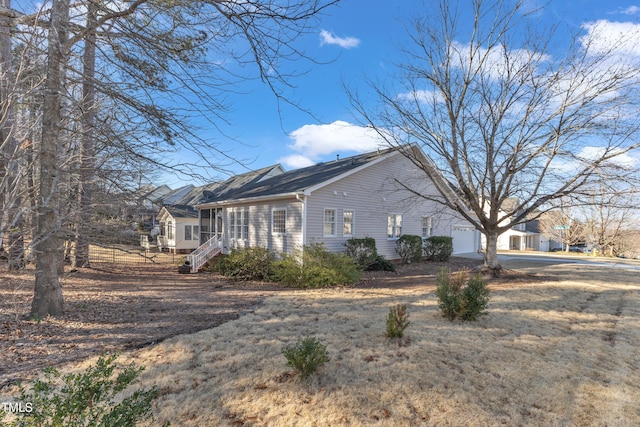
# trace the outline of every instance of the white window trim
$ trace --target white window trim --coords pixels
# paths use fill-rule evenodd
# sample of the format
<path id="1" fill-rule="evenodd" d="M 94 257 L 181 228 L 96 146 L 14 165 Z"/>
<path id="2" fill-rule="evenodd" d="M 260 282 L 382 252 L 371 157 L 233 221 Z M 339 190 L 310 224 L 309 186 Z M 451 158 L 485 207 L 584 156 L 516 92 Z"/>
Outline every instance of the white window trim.
<path id="1" fill-rule="evenodd" d="M 354 237 L 355 233 L 355 210 L 351 209 L 344 209 L 343 212 L 343 222 L 342 233 L 343 237 L 347 237 L 351 238 Z M 349 234 L 345 234 L 344 231 L 344 224 L 345 212 L 351 212 L 351 233 Z"/>
<path id="2" fill-rule="evenodd" d="M 247 241 L 249 240 L 250 223 L 249 222 L 250 215 L 249 214 L 250 211 L 249 208 L 244 208 L 241 223 L 242 230 L 241 231 L 241 236 L 242 234 L 244 240 Z"/>
<path id="3" fill-rule="evenodd" d="M 198 238 L 199 231 L 199 226 L 197 225 L 186 224 L 185 226 L 184 224 L 184 240 L 187 241 L 197 240 Z M 188 233 L 190 237 L 191 238 L 187 238 Z M 194 231 L 194 228 L 198 230 Z M 189 230 L 189 233 L 186 231 Z"/>
<path id="4" fill-rule="evenodd" d="M 280 208 L 272 208 L 271 211 L 271 234 L 274 235 L 279 236 L 286 235 L 286 231 L 287 227 L 286 228 L 287 216 L 287 209 L 286 207 L 282 207 Z M 284 211 L 284 232 L 274 231 L 274 227 L 275 223 L 274 218 L 274 213 L 277 211 Z"/>
<path id="5" fill-rule="evenodd" d="M 166 222 L 167 226 L 167 239 L 170 240 L 175 240 L 175 234 L 176 230 L 173 221 L 170 220 Z"/>
<path id="6" fill-rule="evenodd" d="M 387 239 L 390 240 L 398 240 L 402 233 L 404 218 L 402 213 L 397 213 L 391 212 L 387 214 Z M 394 224 L 392 228 L 394 232 L 392 237 L 389 236 L 388 228 L 389 226 L 388 222 L 391 215 L 395 216 L 394 217 Z M 397 220 L 398 216 L 399 216 L 401 220 L 401 224 L 399 228 L 399 232 L 397 237 L 395 232 L 398 228 L 397 224 Z"/>
<path id="7" fill-rule="evenodd" d="M 229 234 L 229 239 L 236 241 L 248 241 L 249 237 L 249 225 L 248 221 L 245 226 L 245 222 L 249 219 L 249 208 L 228 208 Z"/>
<path id="8" fill-rule="evenodd" d="M 323 213 L 323 224 L 322 222 L 323 230 L 323 237 L 336 237 L 337 235 L 337 209 L 333 208 L 324 208 Z M 325 231 L 325 225 L 329 223 L 326 222 L 326 216 L 327 211 L 333 211 L 333 233 L 331 234 L 326 234 Z"/>
<path id="9" fill-rule="evenodd" d="M 423 215 L 421 219 L 421 229 L 422 239 L 426 239 L 432 236 L 433 234 L 433 216 Z M 425 228 L 422 223 L 426 218 L 426 236 L 424 232 Z"/>
<path id="10" fill-rule="evenodd" d="M 229 226 L 229 239 L 231 240 L 235 240 L 236 231 L 235 227 L 236 219 L 235 221 L 236 214 L 235 209 L 228 209 L 227 214 L 227 218 Z"/>

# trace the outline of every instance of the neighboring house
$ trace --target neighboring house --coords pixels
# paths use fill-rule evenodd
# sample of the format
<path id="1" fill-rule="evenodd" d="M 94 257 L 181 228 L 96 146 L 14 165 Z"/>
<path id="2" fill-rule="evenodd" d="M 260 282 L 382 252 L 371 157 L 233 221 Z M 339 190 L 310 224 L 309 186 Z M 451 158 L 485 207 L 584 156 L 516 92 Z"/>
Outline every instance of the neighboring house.
<path id="1" fill-rule="evenodd" d="M 157 237 L 157 245 L 159 250 L 162 251 L 166 249 L 173 253 L 191 252 L 199 246 L 199 226 L 198 211 L 191 206 L 184 205 L 163 206 L 157 216 L 159 223 L 159 233 Z"/>
<path id="2" fill-rule="evenodd" d="M 225 192 L 214 191 L 207 194 L 208 198 L 196 206 L 200 214 L 201 244 L 212 238 L 220 239 L 223 251 L 250 246 L 257 246 L 290 253 L 303 245 L 322 242 L 331 251 L 342 251 L 344 242 L 352 238 L 374 237 L 379 254 L 391 259 L 399 258 L 395 250 L 396 240 L 403 234 L 420 235 L 425 238 L 434 235 L 453 236 L 454 253 L 477 251 L 480 243 L 479 233 L 452 210 L 446 210 L 439 204 L 414 195 L 399 183 L 408 183 L 423 194 L 437 194 L 434 185 L 418 168 L 397 149 L 388 149 L 323 163 L 287 172 Z"/>
<path id="3" fill-rule="evenodd" d="M 126 197 L 122 214 L 123 217 L 132 219 L 137 225 L 140 230 L 150 231 L 158 226 L 158 220 L 157 215 L 162 206 L 177 204 L 187 194 L 194 189 L 194 185 L 187 185 L 174 190 L 166 185 L 156 186 L 148 185 L 142 187 L 128 195 Z"/>
<path id="4" fill-rule="evenodd" d="M 497 246 L 497 250 L 540 251 L 549 251 L 552 241 L 541 233 L 538 220 L 531 220 L 517 225 L 516 225 L 502 234 L 498 237 Z M 500 211 L 501 218 L 504 217 L 504 221 L 508 221 L 508 216 L 507 212 L 513 212 L 517 203 L 517 199 L 509 198 L 503 204 L 503 210 Z M 486 248 L 486 237 L 482 234 L 482 247 Z"/>
<path id="5" fill-rule="evenodd" d="M 549 238 L 545 237 L 540 231 L 537 220 L 533 220 L 522 224 L 518 224 L 498 237 L 498 250 L 543 251 L 549 251 L 551 242 Z"/>
<path id="6" fill-rule="evenodd" d="M 157 216 L 158 225 L 157 240 L 157 245 L 160 250 L 167 250 L 174 253 L 180 253 L 191 252 L 200 245 L 200 224 L 198 211 L 193 207 L 213 194 L 222 195 L 253 183 L 266 179 L 284 172 L 280 165 L 274 165 L 231 177 L 225 181 L 213 183 L 198 187 L 187 186 L 177 190 L 164 200 L 173 203 L 163 206 Z"/>

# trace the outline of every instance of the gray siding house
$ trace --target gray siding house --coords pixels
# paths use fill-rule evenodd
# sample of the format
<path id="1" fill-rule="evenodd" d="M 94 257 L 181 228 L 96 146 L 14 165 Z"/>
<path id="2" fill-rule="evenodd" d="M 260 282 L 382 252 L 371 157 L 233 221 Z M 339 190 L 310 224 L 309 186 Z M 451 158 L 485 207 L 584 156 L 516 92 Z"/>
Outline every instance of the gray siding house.
<path id="1" fill-rule="evenodd" d="M 224 192 L 212 191 L 196 208 L 199 212 L 200 240 L 203 244 L 213 238 L 217 239 L 223 253 L 235 248 L 257 246 L 290 253 L 300 246 L 313 243 L 322 243 L 331 251 L 342 251 L 344 242 L 351 238 L 374 237 L 378 252 L 389 259 L 396 259 L 395 242 L 403 234 L 412 234 L 427 237 L 434 235 L 454 236 L 454 253 L 473 251 L 479 249 L 480 235 L 469 223 L 451 210 L 445 209 L 437 203 L 415 195 L 416 189 L 421 194 L 435 195 L 436 191 L 431 180 L 397 149 L 387 149 L 328 162 L 286 172 Z M 412 192 L 404 188 L 410 183 Z"/>
<path id="2" fill-rule="evenodd" d="M 280 165 L 274 165 L 234 176 L 222 182 L 216 182 L 198 187 L 186 186 L 187 191 L 182 191 L 179 196 L 172 199 L 166 199 L 172 203 L 166 203 L 160 210 L 157 216 L 159 223 L 157 234 L 157 245 L 160 250 L 167 250 L 174 253 L 190 252 L 199 247 L 202 241 L 208 240 L 211 236 L 208 230 L 201 236 L 200 229 L 200 215 L 194 206 L 214 194 L 221 196 L 245 186 L 273 177 L 285 171 Z"/>

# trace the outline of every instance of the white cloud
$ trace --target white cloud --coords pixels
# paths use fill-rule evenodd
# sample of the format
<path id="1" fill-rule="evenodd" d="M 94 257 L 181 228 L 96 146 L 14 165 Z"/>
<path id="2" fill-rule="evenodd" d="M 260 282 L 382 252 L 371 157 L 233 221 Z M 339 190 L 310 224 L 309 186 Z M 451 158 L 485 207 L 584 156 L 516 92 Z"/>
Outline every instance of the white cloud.
<path id="1" fill-rule="evenodd" d="M 630 15 L 632 15 L 640 13 L 640 7 L 638 6 L 630 6 L 625 9 L 623 9 L 619 10 L 619 13 Z"/>
<path id="2" fill-rule="evenodd" d="M 579 153 L 578 157 L 588 162 L 594 161 L 605 156 L 613 156 L 608 160 L 608 164 L 614 165 L 620 167 L 629 169 L 635 167 L 637 160 L 628 154 L 619 149 L 614 149 L 609 152 L 608 153 L 606 148 L 594 146 L 586 146 Z"/>
<path id="3" fill-rule="evenodd" d="M 302 155 L 294 154 L 295 155 L 290 155 L 279 159 L 278 162 L 284 164 L 287 169 L 294 169 L 306 167 L 313 165 L 315 162 L 307 157 Z"/>
<path id="4" fill-rule="evenodd" d="M 582 170 L 585 166 L 603 157 L 606 153 L 606 148 L 588 145 L 581 148 L 576 148 L 576 157 L 572 159 L 565 157 L 557 157 L 552 160 L 550 167 L 550 171 L 568 178 L 574 176 L 577 172 Z M 639 160 L 631 155 L 619 149 L 613 149 L 609 154 L 615 155 L 601 165 L 607 167 L 620 167 L 628 170 L 634 168 L 638 165 Z"/>
<path id="5" fill-rule="evenodd" d="M 588 44 L 590 51 L 595 54 L 602 53 L 610 53 L 618 57 L 622 58 L 629 55 L 640 57 L 640 43 L 637 42 L 640 38 L 640 25 L 632 22 L 615 22 L 604 20 L 600 20 L 583 24 L 582 27 L 588 33 L 580 40 L 584 45 Z"/>
<path id="6" fill-rule="evenodd" d="M 432 90 L 417 90 L 413 92 L 407 92 L 401 93 L 396 97 L 401 101 L 407 101 L 409 102 L 416 101 L 420 103 L 430 104 L 437 103 L 443 103 L 444 100 L 440 92 Z"/>
<path id="7" fill-rule="evenodd" d="M 385 145 L 384 141 L 372 128 L 359 126 L 343 121 L 336 121 L 329 124 L 318 125 L 314 124 L 305 125 L 293 131 L 289 135 L 293 142 L 287 147 L 297 153 L 282 157 L 279 161 L 290 168 L 297 168 L 311 165 L 319 161 L 322 157 L 334 153 L 362 152 L 373 151 Z"/>
<path id="8" fill-rule="evenodd" d="M 452 50 L 451 58 L 452 64 L 456 67 L 463 69 L 468 69 L 471 63 L 472 69 L 481 69 L 483 76 L 490 77 L 497 80 L 503 79 L 508 72 L 511 73 L 521 68 L 526 69 L 527 64 L 543 63 L 550 60 L 550 55 L 539 53 L 524 49 L 517 49 L 505 50 L 503 45 L 497 45 L 489 49 L 483 47 L 475 46 L 472 49 L 469 44 L 453 42 L 451 46 Z M 473 51 L 473 57 L 470 55 Z"/>
<path id="9" fill-rule="evenodd" d="M 358 38 L 350 37 L 341 37 L 337 36 L 332 32 L 323 29 L 320 33 L 321 46 L 326 44 L 333 45 L 337 45 L 343 48 L 348 49 L 356 47 L 360 44 L 360 40 Z"/>

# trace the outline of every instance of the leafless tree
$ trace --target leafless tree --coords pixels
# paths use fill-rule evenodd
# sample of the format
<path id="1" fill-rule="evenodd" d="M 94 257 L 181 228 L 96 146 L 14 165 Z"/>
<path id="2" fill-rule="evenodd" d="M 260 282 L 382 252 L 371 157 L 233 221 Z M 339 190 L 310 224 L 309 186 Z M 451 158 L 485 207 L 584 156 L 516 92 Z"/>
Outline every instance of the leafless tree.
<path id="1" fill-rule="evenodd" d="M 591 189 L 591 193 L 585 196 L 588 202 L 584 208 L 582 214 L 585 219 L 585 233 L 589 241 L 604 254 L 615 256 L 624 248 L 626 239 L 632 239 L 633 235 L 629 233 L 635 226 L 637 219 L 638 207 L 632 193 L 638 191 L 634 188 L 626 191 L 615 183 L 610 183 L 605 186 L 597 186 Z"/>
<path id="2" fill-rule="evenodd" d="M 60 218 L 58 214 L 58 197 L 57 188 L 60 177 L 60 165 L 58 158 L 63 136 L 62 101 L 66 80 L 64 76 L 64 70 L 68 53 L 66 46 L 70 24 L 69 17 L 69 0 L 54 0 L 52 4 L 48 44 L 48 59 L 43 106 L 42 133 L 38 155 L 39 174 L 38 197 L 36 225 L 33 248 L 36 262 L 35 285 L 30 316 L 43 318 L 49 315 L 55 316 L 63 313 L 63 296 L 58 276 L 61 261 L 61 241 L 59 237 Z"/>
<path id="3" fill-rule="evenodd" d="M 640 224 L 635 223 L 635 228 L 627 229 L 624 233 L 624 238 L 620 242 L 617 248 L 617 253 L 630 258 L 640 259 Z"/>
<path id="4" fill-rule="evenodd" d="M 12 270 L 22 268 L 24 264 L 24 241 L 23 237 L 24 217 L 21 206 L 24 195 L 21 186 L 20 176 L 21 172 L 20 166 L 21 152 L 15 136 L 15 104 L 12 99 L 15 95 L 15 80 L 20 73 L 13 70 L 13 56 L 11 46 L 11 24 L 16 15 L 11 8 L 10 0 L 1 0 L 0 5 L 0 155 L 0 203 L 2 207 L 2 216 L 0 220 L 0 252 L 7 246 L 8 269 Z"/>
<path id="5" fill-rule="evenodd" d="M 485 266 L 497 272 L 500 268 L 496 252 L 498 236 L 510 228 L 555 207 L 561 198 L 580 193 L 584 187 L 602 179 L 631 179 L 634 171 L 625 165 L 629 153 L 639 147 L 638 128 L 638 96 L 640 69 L 625 50 L 634 39 L 607 40 L 606 46 L 597 42 L 598 28 L 581 37 L 575 36 L 560 58 L 554 50 L 553 28 L 536 29 L 537 21 L 528 15 L 523 1 L 485 0 L 443 1 L 425 9 L 407 24 L 412 43 L 404 48 L 406 60 L 383 82 L 370 81 L 370 86 L 380 99 L 376 107 L 366 104 L 356 91 L 350 90 L 352 103 L 365 122 L 374 128 L 391 146 L 406 147 L 408 142 L 419 147 L 431 158 L 426 160 L 410 148 L 403 151 L 435 184 L 439 193 L 419 195 L 443 204 L 456 211 L 486 236 Z M 517 198 L 518 203 L 505 209 L 504 201 Z M 451 197 L 452 190 L 462 197 Z"/>
<path id="6" fill-rule="evenodd" d="M 568 252 L 571 246 L 585 241 L 585 223 L 576 215 L 576 209 L 564 206 L 563 208 L 546 212 L 539 217 L 539 224 L 541 233 L 550 239 L 561 243 L 563 250 Z"/>
<path id="7" fill-rule="evenodd" d="M 38 202 L 33 247 L 36 263 L 36 283 L 31 315 L 43 317 L 63 313 L 63 300 L 58 275 L 62 258 L 62 241 L 74 225 L 64 223 L 73 215 L 63 215 L 61 210 L 73 205 L 81 207 L 75 225 L 79 236 L 92 213 L 92 191 L 101 161 L 119 149 L 119 159 L 132 159 L 156 166 L 190 173 L 188 164 L 172 162 L 170 154 L 182 150 L 194 151 L 213 168 L 235 160 L 209 140 L 200 138 L 191 119 L 196 115 L 209 121 L 209 125 L 214 128 L 224 121 L 227 105 L 224 96 L 250 78 L 261 78 L 279 99 L 285 102 L 292 75 L 284 70 L 283 63 L 306 58 L 295 42 L 299 35 L 310 30 L 313 17 L 338 0 L 276 0 L 249 2 L 239 0 L 175 1 L 136 0 L 131 2 L 83 1 L 72 4 L 67 0 L 52 0 L 43 6 L 42 14 L 15 16 L 9 25 L 49 37 L 44 48 L 47 65 L 43 78 L 42 120 L 36 150 L 38 165 L 33 169 Z M 244 66 L 254 64 L 254 76 L 230 64 L 231 60 Z M 81 258 L 86 254 L 87 242 L 80 238 Z"/>

